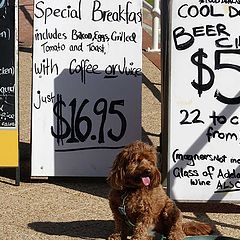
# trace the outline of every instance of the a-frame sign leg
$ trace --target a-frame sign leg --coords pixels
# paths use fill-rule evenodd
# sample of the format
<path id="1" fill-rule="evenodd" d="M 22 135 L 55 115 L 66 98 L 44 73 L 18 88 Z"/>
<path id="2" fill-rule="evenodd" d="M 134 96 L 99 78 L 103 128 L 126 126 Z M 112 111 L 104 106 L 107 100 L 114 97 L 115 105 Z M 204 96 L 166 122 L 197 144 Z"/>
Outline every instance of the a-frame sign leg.
<path id="1" fill-rule="evenodd" d="M 16 169 L 16 173 L 15 184 L 16 186 L 20 186 L 20 167 L 17 167 Z"/>

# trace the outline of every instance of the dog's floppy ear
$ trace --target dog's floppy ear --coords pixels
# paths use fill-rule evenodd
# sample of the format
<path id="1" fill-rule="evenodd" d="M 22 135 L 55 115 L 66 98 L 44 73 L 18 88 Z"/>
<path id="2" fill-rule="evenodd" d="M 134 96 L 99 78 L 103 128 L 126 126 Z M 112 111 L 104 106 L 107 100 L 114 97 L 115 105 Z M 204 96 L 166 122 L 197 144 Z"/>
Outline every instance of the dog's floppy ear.
<path id="1" fill-rule="evenodd" d="M 156 148 L 152 146 L 146 146 L 149 148 L 147 148 L 149 155 L 149 157 L 153 162 L 154 160 L 155 168 L 153 173 L 151 186 L 153 188 L 158 187 L 161 183 L 161 174 L 158 168 L 158 160 Z"/>
<path id="2" fill-rule="evenodd" d="M 117 156 L 113 164 L 112 170 L 111 171 L 107 179 L 108 182 L 112 188 L 118 190 L 122 190 L 124 186 L 125 180 L 125 160 L 123 152 L 120 152 Z"/>
<path id="3" fill-rule="evenodd" d="M 152 188 L 158 187 L 161 182 L 161 175 L 160 171 L 156 168 L 153 175 L 152 180 L 151 186 L 154 187 Z"/>

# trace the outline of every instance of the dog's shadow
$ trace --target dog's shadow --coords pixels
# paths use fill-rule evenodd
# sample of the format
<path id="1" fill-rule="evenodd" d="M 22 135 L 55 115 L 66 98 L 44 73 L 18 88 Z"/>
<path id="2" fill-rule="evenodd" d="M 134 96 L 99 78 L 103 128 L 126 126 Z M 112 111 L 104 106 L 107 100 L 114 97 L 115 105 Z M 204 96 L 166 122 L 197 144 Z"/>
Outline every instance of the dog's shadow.
<path id="1" fill-rule="evenodd" d="M 28 226 L 29 228 L 42 233 L 49 235 L 63 236 L 74 237 L 84 239 L 106 239 L 112 232 L 113 227 L 114 229 L 114 222 L 110 220 L 86 220 L 84 221 L 62 222 L 37 222 L 29 223 Z"/>

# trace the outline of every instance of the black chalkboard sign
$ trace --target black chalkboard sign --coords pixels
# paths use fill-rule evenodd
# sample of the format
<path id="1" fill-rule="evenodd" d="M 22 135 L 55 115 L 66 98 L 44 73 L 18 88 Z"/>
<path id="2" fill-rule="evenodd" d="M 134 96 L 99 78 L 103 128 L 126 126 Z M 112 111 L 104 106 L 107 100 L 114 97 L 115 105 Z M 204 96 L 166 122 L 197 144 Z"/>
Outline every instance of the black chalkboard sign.
<path id="1" fill-rule="evenodd" d="M 18 46 L 17 34 L 16 33 L 18 30 L 18 1 L 12 0 L 0 0 L 0 147 L 1 151 L 0 158 L 0 167 L 9 168 L 16 167 L 16 185 L 20 185 L 20 175 L 18 147 L 18 89 L 17 73 L 18 65 L 18 56 L 17 52 Z"/>
<path id="2" fill-rule="evenodd" d="M 0 0 L 0 128 L 12 128 L 16 127 L 16 115 L 15 106 L 16 108 L 15 99 L 16 94 L 15 71 L 15 11 L 15 5 L 14 0 Z"/>

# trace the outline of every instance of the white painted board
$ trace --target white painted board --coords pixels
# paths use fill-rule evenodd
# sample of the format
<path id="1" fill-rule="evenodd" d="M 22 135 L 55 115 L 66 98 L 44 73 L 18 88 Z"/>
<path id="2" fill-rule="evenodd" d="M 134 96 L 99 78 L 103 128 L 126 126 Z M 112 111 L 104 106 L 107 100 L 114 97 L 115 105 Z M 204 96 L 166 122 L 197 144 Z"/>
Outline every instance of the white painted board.
<path id="1" fill-rule="evenodd" d="M 141 56 L 142 44 L 142 36 L 141 23 L 142 19 L 141 8 L 142 0 L 132 1 L 122 0 L 117 2 L 109 0 L 48 0 L 44 1 L 34 0 L 34 27 L 33 38 L 34 42 L 33 55 L 32 126 L 32 176 L 105 176 L 109 173 L 113 160 L 122 147 L 130 142 L 141 138 L 141 74 L 142 60 Z"/>
<path id="2" fill-rule="evenodd" d="M 240 83 L 240 33 L 239 29 L 240 19 L 239 13 L 240 5 L 237 1 L 226 3 L 226 1 L 194 0 L 173 0 L 170 6 L 170 68 L 169 107 L 169 150 L 168 154 L 169 164 L 169 179 L 170 185 L 169 189 L 171 198 L 181 201 L 207 201 L 211 200 L 224 201 L 239 201 L 240 197 Z"/>

